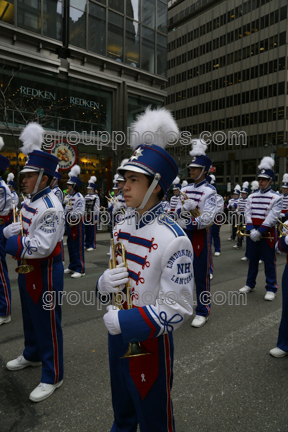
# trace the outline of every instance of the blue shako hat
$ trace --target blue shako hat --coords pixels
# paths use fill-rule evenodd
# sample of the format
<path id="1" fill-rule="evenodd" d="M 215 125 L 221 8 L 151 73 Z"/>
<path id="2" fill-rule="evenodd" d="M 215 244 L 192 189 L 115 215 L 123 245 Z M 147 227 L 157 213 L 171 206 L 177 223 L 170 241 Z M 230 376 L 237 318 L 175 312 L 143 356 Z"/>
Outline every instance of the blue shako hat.
<path id="1" fill-rule="evenodd" d="M 98 189 L 98 185 L 95 183 L 97 179 L 96 176 L 91 176 L 90 181 L 89 179 L 87 189 L 93 189 L 94 191 Z"/>
<path id="2" fill-rule="evenodd" d="M 238 196 L 240 196 L 241 190 L 241 186 L 238 184 L 237 184 L 234 189 L 233 194 L 238 194 Z"/>
<path id="3" fill-rule="evenodd" d="M 174 159 L 165 149 L 167 143 L 177 142 L 179 137 L 179 129 L 170 111 L 162 107 L 152 111 L 148 106 L 143 114 L 138 116 L 137 120 L 131 125 L 132 130 L 131 139 L 131 145 L 134 149 L 134 153 L 126 163 L 118 169 L 119 175 L 124 175 L 125 171 L 132 171 L 144 174 L 155 178 L 147 192 L 149 192 L 138 209 L 142 207 L 145 200 L 145 206 L 152 192 L 159 183 L 164 193 L 166 193 L 178 173 L 178 167 Z"/>
<path id="4" fill-rule="evenodd" d="M 59 171 L 59 164 L 56 168 L 56 170 L 53 176 L 53 178 L 58 179 L 56 180 L 60 181 L 62 177 L 62 175 Z"/>
<path id="5" fill-rule="evenodd" d="M 201 168 L 199 167 L 205 168 L 204 170 L 208 173 L 212 164 L 212 160 L 205 154 L 207 147 L 208 146 L 199 139 L 192 139 L 191 143 L 192 145 L 192 149 L 189 153 L 192 158 L 191 162 L 189 166 L 190 167 L 196 167 Z"/>
<path id="6" fill-rule="evenodd" d="M 242 186 L 241 193 L 245 193 L 249 194 L 249 182 L 245 181 L 247 182 L 244 182 Z"/>
<path id="7" fill-rule="evenodd" d="M 288 175 L 286 172 L 283 176 L 282 183 L 282 188 L 288 188 Z"/>
<path id="8" fill-rule="evenodd" d="M 273 170 L 275 163 L 274 159 L 268 156 L 265 156 L 261 161 L 259 167 L 258 165 L 259 171 L 258 178 L 261 177 L 271 179 L 273 180 L 275 176 L 275 174 Z"/>
<path id="9" fill-rule="evenodd" d="M 206 180 L 208 183 L 212 185 L 216 188 L 216 178 L 214 174 L 209 174 L 208 176 L 207 174 Z"/>
<path id="10" fill-rule="evenodd" d="M 182 187 L 180 183 L 180 178 L 178 176 L 173 180 L 172 185 L 173 183 L 173 190 L 178 190 L 180 191 Z"/>
<path id="11" fill-rule="evenodd" d="M 66 183 L 68 184 L 77 185 L 75 186 L 81 187 L 82 183 L 82 180 L 78 177 L 80 174 L 81 170 L 79 165 L 74 165 L 71 169 L 69 173 L 68 174 L 69 178 L 70 178 L 68 182 Z"/>
<path id="12" fill-rule="evenodd" d="M 4 156 L 0 154 L 0 171 L 1 169 L 4 173 L 6 171 L 10 163 L 10 160 Z M 4 145 L 4 142 L 2 137 L 0 137 L 0 151 L 1 151 Z"/>
<path id="13" fill-rule="evenodd" d="M 9 173 L 7 177 L 7 184 L 8 186 L 12 186 L 15 190 L 17 188 L 17 184 L 14 180 L 14 173 Z"/>

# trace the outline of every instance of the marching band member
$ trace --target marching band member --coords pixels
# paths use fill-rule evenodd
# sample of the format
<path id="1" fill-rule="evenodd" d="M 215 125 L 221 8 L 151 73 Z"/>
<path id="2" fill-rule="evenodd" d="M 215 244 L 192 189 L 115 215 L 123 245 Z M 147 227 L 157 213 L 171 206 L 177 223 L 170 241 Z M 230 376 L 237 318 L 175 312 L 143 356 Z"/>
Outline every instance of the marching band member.
<path id="1" fill-rule="evenodd" d="M 281 221 L 284 223 L 288 218 L 288 175 L 287 173 L 283 175 L 282 184 L 282 207 L 280 215 Z"/>
<path id="2" fill-rule="evenodd" d="M 228 208 L 230 216 L 231 214 L 233 219 L 229 218 L 232 226 L 231 237 L 227 239 L 229 240 L 235 240 L 237 228 L 236 227 L 237 222 L 235 219 L 235 215 L 237 215 L 237 211 L 239 200 L 240 193 L 241 189 L 240 185 L 236 185 L 234 189 L 233 196 L 229 201 L 227 208 Z M 237 247 L 237 245 L 236 245 L 232 247 Z"/>
<path id="3" fill-rule="evenodd" d="M 248 198 L 246 209 L 246 216 L 247 220 L 246 227 L 246 231 L 250 233 L 249 258 L 249 267 L 246 284 L 239 292 L 246 293 L 253 291 L 255 287 L 258 270 L 259 258 L 263 257 L 265 267 L 266 285 L 266 294 L 263 299 L 270 301 L 274 300 L 278 288 L 276 276 L 276 260 L 275 245 L 276 233 L 275 226 L 280 214 L 282 206 L 282 197 L 271 189 L 271 184 L 275 175 L 273 168 L 275 161 L 270 157 L 265 157 L 260 161 L 258 178 L 259 184 L 259 191 L 252 193 Z"/>
<path id="4" fill-rule="evenodd" d="M 84 224 L 83 220 L 85 211 L 85 201 L 80 191 L 82 180 L 78 177 L 80 173 L 80 166 L 74 165 L 68 175 L 70 178 L 67 184 L 68 190 L 68 194 L 64 201 L 66 203 L 65 208 L 66 227 L 67 235 L 67 242 L 69 257 L 69 264 L 68 268 L 64 270 L 64 274 L 71 274 L 71 278 L 79 278 L 85 276 L 84 240 Z"/>
<path id="5" fill-rule="evenodd" d="M 95 176 L 92 176 L 88 183 L 87 190 L 88 194 L 85 197 L 85 215 L 86 219 L 85 224 L 85 246 L 88 252 L 92 251 L 96 249 L 96 235 L 97 221 L 99 213 L 100 207 L 100 200 L 98 194 L 98 185 L 95 183 L 97 179 Z"/>
<path id="6" fill-rule="evenodd" d="M 180 192 L 181 188 L 180 179 L 178 176 L 173 180 L 172 185 L 173 183 L 173 195 L 170 199 L 170 206 L 169 211 L 170 213 L 174 213 L 175 211 L 180 198 Z"/>
<path id="7" fill-rule="evenodd" d="M 164 195 L 162 199 L 162 204 L 164 212 L 167 213 L 169 212 L 169 209 L 170 205 L 168 200 L 167 199 L 167 195 Z"/>
<path id="8" fill-rule="evenodd" d="M 246 251 L 244 257 L 241 258 L 241 261 L 247 261 L 249 258 L 249 251 L 250 237 L 247 237 L 246 240 Z M 251 182 L 251 194 L 259 189 L 259 184 L 257 180 Z M 245 207 L 245 220 L 246 218 L 246 205 Z M 262 262 L 261 258 L 259 261 L 260 265 Z"/>
<path id="9" fill-rule="evenodd" d="M 274 357 L 283 357 L 288 355 L 288 254 L 287 256 L 287 263 L 286 263 L 282 278 L 282 315 L 279 329 L 278 333 L 278 337 L 277 346 L 270 350 L 270 354 Z M 288 253 L 288 242 L 287 229 L 285 235 L 280 238 L 278 243 L 278 247 L 281 253 Z M 284 176 L 283 181 L 284 183 Z"/>
<path id="10" fill-rule="evenodd" d="M 237 214 L 238 218 L 238 226 L 240 223 L 245 226 L 245 214 L 246 206 L 248 198 L 249 190 L 249 182 L 244 182 L 241 191 L 241 195 L 238 202 Z M 244 237 L 238 237 L 237 247 L 238 249 L 242 248 L 243 238 Z"/>
<path id="11" fill-rule="evenodd" d="M 16 208 L 18 208 L 19 198 L 16 192 L 17 187 L 17 183 L 14 181 L 14 177 L 15 177 L 13 173 L 9 173 L 7 177 L 7 184 L 10 190 L 13 203 Z"/>
<path id="12" fill-rule="evenodd" d="M 5 245 L 5 238 L 3 235 L 3 229 L 11 223 L 12 219 L 13 199 L 9 188 L 2 178 L 10 163 L 9 159 L 0 154 L 0 261 L 1 265 L 0 272 L 0 325 L 11 322 L 11 291 L 6 260 Z M 0 152 L 4 145 L 4 140 L 0 136 Z"/>
<path id="13" fill-rule="evenodd" d="M 114 227 L 114 243 L 121 242 L 125 245 L 128 268 L 124 267 L 119 255 L 117 255 L 118 267 L 105 271 L 98 281 L 97 288 L 100 294 L 114 293 L 124 289 L 129 278 L 133 295 L 133 308 L 126 310 L 126 301 L 123 310 L 109 306 L 103 320 L 109 332 L 109 357 L 114 417 L 113 431 L 136 431 L 139 422 L 141 432 L 162 431 L 175 431 L 171 397 L 173 370 L 173 333 L 192 313 L 193 272 L 192 268 L 193 254 L 191 243 L 177 223 L 163 212 L 161 199 L 169 187 L 178 170 L 176 163 L 169 153 L 164 149 L 166 134 L 172 130 L 175 134 L 180 132 L 170 112 L 163 108 L 152 111 L 148 107 L 144 114 L 140 115 L 132 127 L 138 134 L 143 144 L 137 143 L 131 144 L 135 150 L 131 158 L 121 169 L 120 173 L 125 176 L 124 196 L 128 209 L 122 223 Z M 139 341 L 152 355 L 121 359 L 131 341 Z M 154 135 L 154 144 L 145 142 L 145 130 Z M 167 296 L 173 298 L 172 302 Z"/>
<path id="14" fill-rule="evenodd" d="M 209 274 L 210 262 L 210 250 L 209 227 L 213 222 L 217 209 L 217 194 L 215 188 L 207 183 L 206 178 L 210 168 L 212 161 L 205 153 L 207 146 L 199 140 L 192 140 L 193 149 L 190 152 L 192 159 L 190 166 L 190 176 L 193 182 L 181 190 L 180 195 L 183 191 L 188 197 L 183 204 L 179 200 L 176 211 L 181 220 L 181 225 L 192 244 L 194 252 L 194 261 L 193 265 L 196 288 L 197 300 L 196 315 L 191 324 L 194 327 L 201 327 L 207 322 L 210 311 L 210 278 Z M 196 208 L 201 215 L 194 217 L 189 216 L 186 220 L 185 213 L 192 211 L 194 213 Z"/>
<path id="15" fill-rule="evenodd" d="M 54 174 L 53 179 L 50 185 L 51 190 L 55 195 L 63 206 L 64 202 L 64 195 L 62 191 L 59 186 L 59 181 L 61 180 L 62 176 L 62 175 L 58 170 L 59 166 L 58 166 Z M 63 237 L 60 242 L 61 252 L 63 266 L 65 263 L 63 239 Z"/>
<path id="16" fill-rule="evenodd" d="M 217 212 L 215 216 L 215 220 L 213 224 L 210 228 L 211 238 L 211 252 L 212 250 L 212 239 L 214 243 L 214 247 L 215 251 L 214 256 L 220 256 L 221 252 L 221 248 L 220 231 L 222 218 L 221 213 L 223 212 L 224 206 L 224 200 L 222 196 L 218 194 L 217 195 Z M 215 187 L 217 193 L 216 181 L 216 177 L 212 174 L 208 174 L 211 179 L 210 184 L 214 187 Z"/>
<path id="17" fill-rule="evenodd" d="M 39 402 L 50 396 L 63 382 L 63 340 L 61 324 L 61 306 L 58 295 L 62 293 L 63 287 L 63 268 L 59 243 L 64 231 L 64 224 L 62 220 L 63 208 L 60 202 L 51 191 L 49 186 L 58 163 L 58 158 L 42 151 L 41 147 L 43 136 L 43 130 L 41 126 L 35 123 L 29 123 L 23 131 L 19 139 L 23 141 L 22 152 L 29 156 L 22 172 L 25 176 L 23 182 L 26 194 L 31 194 L 29 205 L 24 204 L 21 210 L 23 226 L 23 234 L 20 236 L 21 222 L 12 223 L 4 229 L 4 235 L 7 239 L 6 246 L 6 253 L 13 255 L 19 260 L 27 259 L 29 265 L 33 266 L 31 272 L 19 273 L 18 279 L 22 309 L 25 344 L 24 352 L 16 359 L 8 362 L 6 366 L 9 370 L 15 371 L 31 366 L 42 366 L 41 382 L 31 393 L 29 397 L 33 402 Z M 57 293 L 47 301 L 46 294 Z"/>

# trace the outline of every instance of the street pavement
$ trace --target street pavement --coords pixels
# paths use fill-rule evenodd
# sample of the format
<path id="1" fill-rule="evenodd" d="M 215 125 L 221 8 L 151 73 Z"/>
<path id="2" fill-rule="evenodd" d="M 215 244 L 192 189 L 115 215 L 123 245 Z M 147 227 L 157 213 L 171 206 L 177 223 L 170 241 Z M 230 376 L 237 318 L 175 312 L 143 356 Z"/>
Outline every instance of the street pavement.
<path id="1" fill-rule="evenodd" d="M 276 346 L 281 313 L 281 281 L 286 259 L 286 255 L 277 255 L 277 268 L 279 291 L 274 302 L 264 301 L 265 289 L 264 264 L 260 264 L 255 292 L 247 294 L 247 304 L 237 304 L 231 293 L 245 285 L 248 263 L 240 260 L 245 251 L 233 249 L 234 243 L 226 239 L 230 236 L 230 226 L 221 226 L 222 251 L 220 257 L 214 257 L 214 277 L 211 283 L 212 299 L 211 314 L 206 325 L 198 329 L 190 327 L 191 319 L 174 333 L 175 351 L 174 378 L 172 394 L 177 432 L 252 432 L 259 431 L 288 432 L 288 357 L 276 359 L 269 355 L 269 350 Z M 16 264 L 12 258 L 8 257 L 9 272 L 12 289 L 12 322 L 0 327 L 0 432 L 109 432 L 113 422 L 108 364 L 107 333 L 102 319 L 105 309 L 95 301 L 94 292 L 97 278 L 108 267 L 109 233 L 97 233 L 97 251 L 85 253 L 86 267 L 86 276 L 75 280 L 65 274 L 63 309 L 64 359 L 65 370 L 64 383 L 48 400 L 35 404 L 29 400 L 29 394 L 40 382 L 40 368 L 29 368 L 13 372 L 7 370 L 4 364 L 22 353 L 24 343 L 20 301 L 17 284 Z M 68 253 L 65 245 L 65 258 L 68 265 Z"/>

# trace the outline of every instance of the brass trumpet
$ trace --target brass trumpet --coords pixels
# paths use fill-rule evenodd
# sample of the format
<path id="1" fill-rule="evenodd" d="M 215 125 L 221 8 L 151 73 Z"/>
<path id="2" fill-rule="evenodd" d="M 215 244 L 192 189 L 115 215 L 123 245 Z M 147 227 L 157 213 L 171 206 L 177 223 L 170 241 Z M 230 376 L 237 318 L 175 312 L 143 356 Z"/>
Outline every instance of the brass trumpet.
<path id="1" fill-rule="evenodd" d="M 246 225 L 240 224 L 236 226 L 238 227 L 237 228 L 236 235 L 240 238 L 244 236 L 250 237 L 250 233 L 249 235 L 246 231 Z M 269 237 L 265 235 L 263 235 L 262 234 L 261 239 L 270 239 L 274 237 Z"/>
<path id="2" fill-rule="evenodd" d="M 193 210 L 190 210 L 191 216 L 194 218 L 199 217 L 201 215 L 200 211 L 197 207 Z M 185 200 L 189 199 L 187 195 L 184 192 L 180 191 L 180 197 L 182 194 L 183 198 L 181 200 L 181 196 L 180 199 L 181 202 L 183 206 L 185 202 Z"/>
<path id="3" fill-rule="evenodd" d="M 21 263 L 20 266 L 15 269 L 16 272 L 20 274 L 26 274 L 32 272 L 34 269 L 35 268 L 31 265 L 27 264 L 27 260 L 25 259 L 21 259 Z M 21 225 L 21 236 L 24 236 L 23 226 L 22 215 L 21 210 L 19 213 L 19 218 Z M 16 213 L 16 209 L 14 205 L 13 207 L 13 222 L 17 222 Z"/>
<path id="4" fill-rule="evenodd" d="M 288 224 L 286 224 L 279 219 L 277 219 L 277 220 L 279 224 L 278 228 L 279 230 L 279 234 L 280 232 L 279 238 L 281 238 L 283 236 L 287 236 L 288 234 Z M 285 229 L 286 231 L 283 230 Z"/>
<path id="5" fill-rule="evenodd" d="M 139 342 L 130 342 L 127 350 L 122 359 L 126 358 L 142 356 L 152 354 L 147 351 L 145 347 Z M 116 248 L 120 245 L 122 252 L 122 259 L 125 267 L 127 267 L 126 254 L 125 248 L 123 243 L 119 242 L 115 244 L 113 238 L 111 240 L 112 257 L 109 264 L 110 269 L 116 268 L 117 263 L 116 260 Z M 126 287 L 126 295 L 127 309 L 132 309 L 132 305 L 131 288 L 128 280 Z M 117 304 L 117 294 L 113 294 L 113 305 L 117 306 L 119 309 L 123 309 L 122 305 Z"/>

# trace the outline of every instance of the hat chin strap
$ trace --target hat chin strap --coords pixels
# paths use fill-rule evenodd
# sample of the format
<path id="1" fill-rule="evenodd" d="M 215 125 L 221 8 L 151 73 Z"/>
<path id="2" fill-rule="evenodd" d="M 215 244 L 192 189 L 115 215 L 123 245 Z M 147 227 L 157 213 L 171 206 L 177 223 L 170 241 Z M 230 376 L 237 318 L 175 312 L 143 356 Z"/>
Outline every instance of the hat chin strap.
<path id="1" fill-rule="evenodd" d="M 35 195 L 38 191 L 38 188 L 42 179 L 44 173 L 44 169 L 42 168 L 41 168 L 39 173 L 38 178 L 33 191 L 31 194 L 31 196 Z"/>
<path id="2" fill-rule="evenodd" d="M 201 172 L 199 176 L 195 179 L 193 180 L 196 181 L 200 178 L 201 178 L 202 174 L 203 175 L 205 168 L 206 167 L 203 167 Z"/>
<path id="3" fill-rule="evenodd" d="M 155 188 L 158 184 L 161 178 L 161 175 L 158 173 L 156 173 L 152 182 L 146 193 L 142 202 L 140 205 L 141 206 L 136 207 L 137 210 L 142 210 L 146 205 L 151 195 Z"/>

